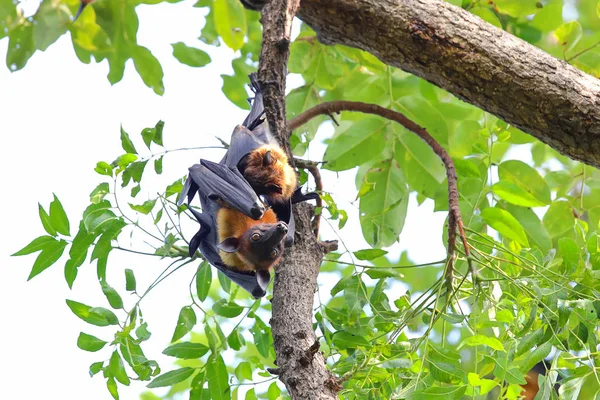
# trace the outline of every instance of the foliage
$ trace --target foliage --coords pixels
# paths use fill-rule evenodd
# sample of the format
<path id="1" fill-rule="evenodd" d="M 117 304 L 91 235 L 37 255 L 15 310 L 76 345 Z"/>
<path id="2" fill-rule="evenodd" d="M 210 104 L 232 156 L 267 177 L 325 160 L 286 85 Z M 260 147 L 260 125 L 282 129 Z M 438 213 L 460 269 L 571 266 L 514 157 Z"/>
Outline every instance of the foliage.
<path id="1" fill-rule="evenodd" d="M 436 211 L 447 211 L 446 172 L 431 150 L 411 133 L 389 121 L 352 114 L 341 114 L 334 136 L 328 140 L 324 168 L 335 171 L 357 168 L 356 187 L 362 232 L 371 249 L 348 249 L 326 256 L 321 277 L 338 282 L 328 294 L 321 289 L 314 324 L 330 369 L 345 379 L 340 396 L 345 399 L 381 399 L 482 398 L 496 390 L 501 398 L 517 399 L 526 373 L 536 362 L 552 357 L 552 372 L 539 380 L 547 398 L 557 398 L 550 388 L 561 374 L 561 399 L 592 398 L 600 392 L 600 379 L 596 371 L 600 303 L 598 277 L 600 266 L 600 172 L 566 158 L 522 132 L 416 77 L 385 65 L 371 55 L 352 48 L 321 45 L 305 24 L 292 45 L 288 72 L 302 76 L 304 83 L 287 94 L 287 111 L 290 118 L 322 101 L 339 99 L 372 102 L 401 112 L 425 127 L 449 151 L 457 166 L 462 214 L 480 277 L 476 285 L 468 274 L 465 258 L 459 259 L 451 293 L 443 293 L 443 262 L 415 266 L 405 254 L 394 260 L 382 249 L 398 241 L 407 213 L 410 193 L 416 193 L 417 202 L 434 201 Z M 276 399 L 282 394 L 274 382 L 265 393 L 247 385 L 260 379 L 275 380 L 265 369 L 275 365 L 273 345 L 269 324 L 270 302 L 254 300 L 200 259 L 187 257 L 187 239 L 180 227 L 180 218 L 190 216 L 174 202 L 184 180 L 175 181 L 156 196 L 141 203 L 135 199 L 151 176 L 148 162 L 161 175 L 163 157 L 173 152 L 164 149 L 162 121 L 133 138 L 121 129 L 122 154 L 111 162 L 99 162 L 95 171 L 107 179 L 90 192 L 90 202 L 75 229 L 57 196 L 47 209 L 39 205 L 40 219 L 45 233 L 13 255 L 20 256 L 38 252 L 29 279 L 65 258 L 65 278 L 69 286 L 75 285 L 78 270 L 87 260 L 96 262 L 98 281 L 111 309 L 67 300 L 67 305 L 81 320 L 108 330 L 103 339 L 81 332 L 76 345 L 85 351 L 106 353 L 90 366 L 90 375 L 102 373 L 112 397 L 118 399 L 118 385 L 131 385 L 131 379 L 145 381 L 149 388 L 170 387 L 164 399 L 185 391 L 191 399 L 267 398 Z M 77 6 L 76 1 L 44 0 L 35 14 L 26 18 L 10 0 L 0 0 L 0 37 L 9 36 L 7 66 L 12 70 L 22 69 L 36 50 L 44 50 L 69 30 L 75 51 L 81 62 L 109 60 L 111 84 L 121 80 L 126 60 L 132 59 L 145 84 L 159 94 L 164 93 L 162 67 L 149 50 L 136 44 L 137 4 L 156 4 L 154 0 L 130 2 L 102 0 L 88 7 L 76 24 L 68 21 Z M 472 13 L 595 76 L 600 76 L 600 19 L 597 0 L 582 0 L 576 3 L 559 0 L 451 0 Z M 257 13 L 245 11 L 237 0 L 199 0 L 196 6 L 208 9 L 206 22 L 199 39 L 207 46 L 225 45 L 236 51 L 232 75 L 223 75 L 223 93 L 235 104 L 245 108 L 247 74 L 256 68 L 261 31 Z M 142 299 L 173 272 L 188 263 L 197 266 L 195 280 L 189 283 L 190 304 L 182 308 L 169 345 L 163 353 L 176 359 L 177 367 L 165 372 L 141 350 L 151 331 L 142 314 Z M 136 286 L 135 266 L 125 272 L 126 290 L 138 295 L 134 305 L 126 309 L 121 295 L 106 280 L 107 259 L 113 250 L 132 251 L 169 260 L 169 264 L 153 284 L 142 290 Z M 175 42 L 172 53 L 182 63 L 198 68 L 212 61 L 204 51 Z M 317 118 L 293 134 L 293 152 L 302 156 L 325 118 Z M 323 193 L 328 218 L 338 220 L 342 230 L 347 216 L 330 193 Z M 120 240 L 130 234 L 152 243 L 152 250 L 122 247 Z M 141 146 L 163 149 L 158 154 L 142 155 Z M 233 349 L 234 359 L 221 354 Z M 154 225 L 159 228 L 156 235 L 148 229 Z M 142 398 L 159 398 L 147 392 Z"/>

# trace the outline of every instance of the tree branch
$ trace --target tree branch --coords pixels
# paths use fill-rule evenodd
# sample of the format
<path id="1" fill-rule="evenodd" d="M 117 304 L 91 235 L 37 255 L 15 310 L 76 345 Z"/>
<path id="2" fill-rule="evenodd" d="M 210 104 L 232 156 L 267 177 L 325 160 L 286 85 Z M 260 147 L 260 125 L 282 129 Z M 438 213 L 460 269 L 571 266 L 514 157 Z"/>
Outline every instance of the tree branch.
<path id="1" fill-rule="evenodd" d="M 447 263 L 445 274 L 446 286 L 448 296 L 452 293 L 452 285 L 453 281 L 457 230 L 459 231 L 467 257 L 471 256 L 460 212 L 456 170 L 453 161 L 447 152 L 425 129 L 398 112 L 373 104 L 349 101 L 333 101 L 320 104 L 302 113 L 288 122 L 289 129 L 293 130 L 319 115 L 327 115 L 344 111 L 355 111 L 379 116 L 397 122 L 410 131 L 416 134 L 431 147 L 434 152 L 442 161 L 446 169 L 448 184 L 448 199 L 449 203 Z M 472 267 L 470 258 L 468 258 L 469 267 L 475 278 L 475 271 Z"/>
<path id="2" fill-rule="evenodd" d="M 320 171 L 316 163 L 308 161 L 295 158 L 294 160 L 297 167 L 308 170 L 314 178 L 316 190 L 319 194 L 323 192 L 323 185 L 321 176 Z M 316 200 L 316 207 L 319 207 L 319 213 L 314 216 L 312 227 L 313 227 L 313 232 L 318 241 L 319 236 L 320 222 L 323 206 L 322 198 L 319 195 Z M 290 129 L 291 132 L 294 129 Z"/>
<path id="3" fill-rule="evenodd" d="M 387 64 L 398 67 L 437 85 L 463 100 L 491 113 L 572 158 L 600 168 L 600 81 L 512 35 L 487 23 L 475 15 L 441 0 L 302 0 L 302 5 L 297 16 L 314 29 L 320 42 L 331 44 L 342 44 L 368 51 Z"/>
<path id="4" fill-rule="evenodd" d="M 285 256 L 284 261 L 276 270 L 273 293 L 271 324 L 278 369 L 276 374 L 285 385 L 292 399 L 336 399 L 338 387 L 336 378 L 326 369 L 324 357 L 315 346 L 318 342 L 312 326 L 312 309 L 317 277 L 323 254 L 311 230 L 310 218 L 313 208 L 308 204 L 302 203 L 294 206 L 295 232 L 295 244 Z M 292 20 L 299 6 L 299 0 L 272 0 L 262 8 L 263 41 L 260 58 L 258 79 L 262 89 L 267 119 L 270 128 L 287 152 L 291 163 L 293 163 L 289 143 L 289 133 L 286 126 L 285 111 L 285 83 L 289 53 L 289 42 Z"/>

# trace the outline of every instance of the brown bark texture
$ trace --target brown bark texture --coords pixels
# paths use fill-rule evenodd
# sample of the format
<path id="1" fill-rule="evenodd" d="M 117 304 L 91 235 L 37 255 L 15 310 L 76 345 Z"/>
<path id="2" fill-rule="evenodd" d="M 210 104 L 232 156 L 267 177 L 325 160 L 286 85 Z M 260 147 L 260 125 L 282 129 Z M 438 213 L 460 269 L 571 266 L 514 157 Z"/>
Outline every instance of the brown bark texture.
<path id="1" fill-rule="evenodd" d="M 313 304 L 317 278 L 323 254 L 312 231 L 311 223 L 312 207 L 306 203 L 294 206 L 295 230 L 295 242 L 292 250 L 287 252 L 282 263 L 276 270 L 273 293 L 271 326 L 278 369 L 272 370 L 285 385 L 292 399 L 336 399 L 337 381 L 327 369 L 323 355 L 319 351 L 319 344 L 312 325 L 313 315 Z M 289 143 L 289 136 L 285 116 L 285 83 L 289 53 L 289 41 L 291 30 L 291 23 L 299 4 L 299 0 L 273 0 L 262 9 L 263 40 L 259 66 L 259 82 L 263 91 L 265 110 L 269 127 L 287 151 L 292 163 Z"/>
<path id="2" fill-rule="evenodd" d="M 373 54 L 385 63 L 402 69 L 424 79 L 519 128 L 571 158 L 600 168 L 600 81 L 468 12 L 441 0 L 302 0 L 297 16 L 314 29 L 320 41 L 327 44 L 341 44 L 361 49 Z"/>

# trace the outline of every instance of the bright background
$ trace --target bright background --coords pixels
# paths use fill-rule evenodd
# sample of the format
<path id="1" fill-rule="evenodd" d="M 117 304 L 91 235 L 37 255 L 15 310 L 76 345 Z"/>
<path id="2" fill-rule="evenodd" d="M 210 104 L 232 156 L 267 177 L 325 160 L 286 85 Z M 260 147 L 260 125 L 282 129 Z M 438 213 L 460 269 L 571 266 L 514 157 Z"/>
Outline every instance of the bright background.
<path id="1" fill-rule="evenodd" d="M 196 39 L 204 22 L 203 11 L 189 6 L 194 2 L 187 2 L 137 7 L 140 23 L 138 42 L 151 50 L 163 65 L 165 93 L 161 98 L 145 87 L 129 61 L 123 80 L 112 87 L 106 79 L 108 63 L 85 65 L 79 62 L 66 35 L 44 52 L 37 52 L 22 71 L 12 73 L 5 67 L 0 68 L 0 110 L 8 111 L 1 118 L 3 145 L 0 160 L 2 191 L 0 198 L 1 221 L 0 274 L 0 399 L 32 399 L 93 400 L 110 398 L 103 377 L 90 378 L 87 369 L 92 362 L 99 361 L 99 353 L 87 353 L 77 348 L 76 341 L 81 330 L 111 340 L 107 331 L 91 326 L 74 316 L 64 302 L 66 298 L 94 306 L 108 306 L 96 279 L 95 265 L 83 264 L 72 290 L 65 284 L 62 260 L 31 281 L 27 280 L 35 255 L 13 258 L 9 256 L 44 232 L 38 217 L 38 201 L 47 209 L 54 192 L 60 199 L 70 219 L 71 233 L 75 232 L 83 211 L 89 203 L 88 193 L 103 180 L 92 170 L 98 161 L 110 162 L 122 153 L 119 132 L 120 124 L 131 135 L 139 152 L 144 148 L 138 133 L 161 119 L 165 121 L 164 143 L 167 149 L 216 145 L 215 134 L 227 141 L 235 125 L 243 120 L 245 113 L 227 100 L 221 91 L 221 73 L 230 73 L 233 52 L 225 47 L 207 47 Z M 181 307 L 189 303 L 188 285 L 196 269 L 195 264 L 177 272 L 151 292 L 142 304 L 152 337 L 143 347 L 149 359 L 157 359 L 163 371 L 169 370 L 173 359 L 160 354 L 169 342 Z M 445 213 L 433 213 L 433 204 L 429 201 L 418 207 L 412 197 L 407 220 L 398 244 L 391 249 L 390 255 L 395 259 L 401 250 L 410 249 L 411 259 L 418 263 L 445 258 L 441 235 Z M 349 214 L 349 222 L 339 234 L 351 251 L 368 248 L 360 232 L 357 206 L 350 204 L 356 197 L 354 170 L 338 174 L 323 170 L 324 186 Z M 134 269 L 139 290 L 147 287 L 168 263 L 153 258 L 112 251 L 108 267 L 108 280 L 120 293 L 124 292 L 123 268 Z M 164 174 L 145 187 L 135 200 L 137 204 L 146 200 L 145 196 L 184 175 L 188 167 L 202 157 L 218 161 L 224 153 L 220 150 L 174 152 L 164 157 Z M 181 64 L 173 58 L 171 44 L 179 41 L 206 50 L 214 62 L 201 69 L 194 69 Z M 332 133 L 328 122 L 323 126 L 305 158 L 320 160 L 324 151 L 322 140 Z M 133 382 L 129 388 L 119 386 L 121 399 L 136 399 L 145 388 L 145 383 Z M 336 239 L 338 233 L 322 222 L 322 239 Z M 323 278 L 319 281 L 325 292 L 336 283 Z M 0 54 L 6 54 L 8 38 L 0 40 Z M 289 87 L 301 82 L 290 76 Z M 126 305 L 134 300 L 124 297 Z"/>

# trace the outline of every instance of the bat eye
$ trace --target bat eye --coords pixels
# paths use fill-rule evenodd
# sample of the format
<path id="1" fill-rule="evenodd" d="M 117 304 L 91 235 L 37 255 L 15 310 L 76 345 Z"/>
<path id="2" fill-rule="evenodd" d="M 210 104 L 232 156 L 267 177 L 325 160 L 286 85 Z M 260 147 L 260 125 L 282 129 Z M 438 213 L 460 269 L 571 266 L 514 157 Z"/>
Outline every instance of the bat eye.
<path id="1" fill-rule="evenodd" d="M 271 258 L 275 258 L 278 254 L 279 252 L 277 248 L 273 248 L 275 249 L 272 249 L 270 254 Z"/>
<path id="2" fill-rule="evenodd" d="M 252 233 L 251 239 L 254 241 L 258 241 L 260 238 L 260 234 L 256 233 L 254 233 L 253 235 Z"/>

